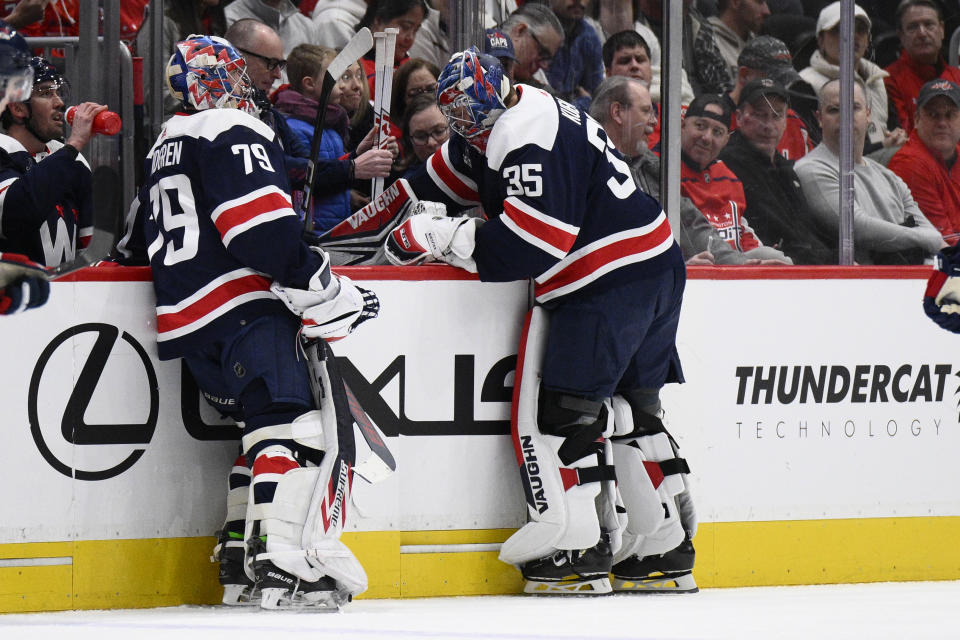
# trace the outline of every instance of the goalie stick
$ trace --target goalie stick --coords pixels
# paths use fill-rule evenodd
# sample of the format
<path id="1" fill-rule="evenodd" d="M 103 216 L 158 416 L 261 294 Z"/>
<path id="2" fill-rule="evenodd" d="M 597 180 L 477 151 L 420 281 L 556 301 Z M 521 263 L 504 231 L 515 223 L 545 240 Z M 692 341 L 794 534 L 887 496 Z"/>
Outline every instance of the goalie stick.
<path id="1" fill-rule="evenodd" d="M 390 107 L 392 99 L 392 89 L 396 40 L 399 30 L 395 28 L 388 28 L 373 35 L 376 41 L 375 64 L 374 124 L 375 128 L 374 146 L 379 149 L 384 139 L 389 136 L 391 122 L 390 117 Z M 375 199 L 383 192 L 384 180 L 382 177 L 372 179 L 371 192 L 371 199 Z"/>
<path id="2" fill-rule="evenodd" d="M 91 265 L 109 256 L 114 247 L 119 223 L 123 216 L 122 201 L 122 184 L 118 172 L 110 166 L 99 166 L 92 172 L 93 230 L 90 242 L 75 259 L 53 267 L 42 267 L 33 263 L 27 264 L 17 259 L 5 260 L 0 256 L 0 288 L 22 276 L 41 277 L 49 281 L 53 281 Z"/>
<path id="3" fill-rule="evenodd" d="M 396 462 L 385 442 L 382 432 L 371 420 L 344 379 L 343 384 L 348 401 L 350 412 L 366 443 L 374 455 L 357 465 L 354 471 L 369 483 L 374 484 L 384 479 L 396 470 Z"/>
<path id="4" fill-rule="evenodd" d="M 307 167 L 307 177 L 299 213 L 303 215 L 305 231 L 309 232 L 313 231 L 312 205 L 317 159 L 322 138 L 323 120 L 334 86 L 346 69 L 369 51 L 373 44 L 373 38 L 368 28 L 364 27 L 345 45 L 341 51 L 328 65 L 324 75 L 319 103 L 318 111 L 311 143 L 310 154 Z"/>

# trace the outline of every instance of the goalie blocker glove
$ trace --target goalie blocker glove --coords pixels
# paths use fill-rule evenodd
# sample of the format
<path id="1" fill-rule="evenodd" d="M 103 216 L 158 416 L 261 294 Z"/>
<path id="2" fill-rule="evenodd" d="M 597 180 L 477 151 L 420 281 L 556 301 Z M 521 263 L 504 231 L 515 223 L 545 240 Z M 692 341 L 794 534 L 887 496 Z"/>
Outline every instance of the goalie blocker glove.
<path id="1" fill-rule="evenodd" d="M 441 261 L 473 273 L 477 272 L 476 264 L 472 256 L 474 250 L 476 229 L 484 222 L 480 218 L 464 217 L 454 218 L 426 213 L 421 213 L 410 217 L 390 233 L 384 246 L 387 259 L 394 265 L 407 265 L 433 261 Z"/>
<path id="2" fill-rule="evenodd" d="M 377 317 L 380 307 L 379 299 L 374 292 L 354 285 L 348 277 L 335 275 L 330 272 L 329 259 L 323 254 L 323 266 L 310 279 L 307 290 L 281 286 L 275 282 L 270 287 L 272 292 L 295 314 L 301 317 L 302 335 L 307 338 L 318 338 L 328 341 L 335 341 L 346 337 L 363 322 Z M 315 248 L 311 249 L 318 253 L 323 252 Z"/>
<path id="3" fill-rule="evenodd" d="M 956 333 L 960 333 L 960 256 L 956 247 L 948 247 L 941 250 L 935 258 L 933 271 L 928 281 L 923 301 L 923 308 L 928 317 L 944 329 Z"/>

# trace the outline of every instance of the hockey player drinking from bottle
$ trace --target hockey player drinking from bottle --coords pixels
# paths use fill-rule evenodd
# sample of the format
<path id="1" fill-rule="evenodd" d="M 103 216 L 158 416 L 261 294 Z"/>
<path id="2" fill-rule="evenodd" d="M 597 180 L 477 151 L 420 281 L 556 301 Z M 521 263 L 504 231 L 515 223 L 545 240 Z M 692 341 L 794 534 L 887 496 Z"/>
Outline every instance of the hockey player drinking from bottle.
<path id="1" fill-rule="evenodd" d="M 350 551 L 339 541 L 348 500 L 353 451 L 351 423 L 343 427 L 342 406 L 330 401 L 345 395 L 328 357 L 309 369 L 297 335 L 326 340 L 343 338 L 361 322 L 376 315 L 376 297 L 330 272 L 326 254 L 303 244 L 299 220 L 291 205 L 282 153 L 273 130 L 256 118 L 243 58 L 225 39 L 195 35 L 179 43 L 167 66 L 168 85 L 184 111 L 168 119 L 148 156 L 148 173 L 139 200 L 157 300 L 158 349 L 161 360 L 182 358 L 211 404 L 243 425 L 243 453 L 231 473 L 227 521 L 216 552 L 227 604 L 259 598 L 264 608 L 306 607 L 332 608 L 366 588 L 366 575 Z"/>
<path id="2" fill-rule="evenodd" d="M 497 60 L 470 50 L 454 55 L 438 80 L 438 102 L 454 133 L 409 182 L 418 198 L 461 210 L 480 204 L 489 220 L 421 214 L 410 217 L 387 237 L 386 252 L 396 265 L 437 259 L 477 273 L 485 282 L 534 278 L 537 304 L 528 316 L 519 352 L 512 413 L 512 434 L 528 509 L 528 523 L 503 544 L 499 558 L 520 568 L 529 593 L 598 594 L 616 590 L 694 591 L 692 535 L 696 524 L 684 477 L 688 470 L 661 420 L 659 390 L 665 383 L 683 381 L 675 340 L 685 281 L 685 265 L 660 204 L 637 188 L 626 163 L 610 145 L 601 126 L 578 108 L 527 85 L 510 86 Z M 627 517 L 617 508 L 619 492 Z M 681 524 L 679 503 L 683 504 L 685 522 Z"/>

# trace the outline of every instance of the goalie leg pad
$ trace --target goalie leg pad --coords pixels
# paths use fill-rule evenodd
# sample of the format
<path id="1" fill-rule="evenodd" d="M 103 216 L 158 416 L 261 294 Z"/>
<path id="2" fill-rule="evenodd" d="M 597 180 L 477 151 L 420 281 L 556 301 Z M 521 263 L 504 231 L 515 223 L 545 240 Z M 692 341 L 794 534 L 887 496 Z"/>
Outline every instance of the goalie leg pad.
<path id="1" fill-rule="evenodd" d="M 584 407 L 573 400 L 567 402 L 559 419 L 553 407 L 546 411 L 548 421 L 545 428 L 538 421 L 540 401 L 555 397 L 548 391 L 541 395 L 538 374 L 545 344 L 548 324 L 547 312 L 538 307 L 530 312 L 520 348 L 521 356 L 514 391 L 512 429 L 513 440 L 527 502 L 529 522 L 502 545 L 500 555 L 502 561 L 519 566 L 527 562 L 548 556 L 558 549 L 579 550 L 591 548 L 599 541 L 601 532 L 595 502 L 600 490 L 600 480 L 613 478 L 612 469 L 605 464 L 602 442 L 566 444 L 569 439 L 556 433 L 580 433 L 572 426 L 583 422 L 582 428 L 605 430 L 594 423 L 607 418 L 598 402 L 591 413 L 577 412 L 576 407 Z"/>
<path id="2" fill-rule="evenodd" d="M 670 437 L 659 418 L 634 408 L 622 396 L 614 396 L 612 403 L 614 418 L 613 455 L 619 481 L 618 486 L 627 514 L 627 525 L 623 533 L 622 546 L 615 555 L 614 562 L 619 562 L 633 555 L 662 554 L 676 547 L 683 541 L 685 533 L 680 520 L 676 497 L 687 489 L 683 474 L 690 472 L 685 461 L 677 457 Z"/>
<path id="3" fill-rule="evenodd" d="M 325 592 L 331 600 L 341 602 L 366 589 L 366 574 L 349 549 L 339 541 L 345 517 L 345 507 L 349 499 L 350 465 L 339 455 L 336 428 L 324 429 L 323 411 L 315 410 L 297 418 L 290 426 L 291 439 L 299 445 L 324 443 L 319 466 L 300 466 L 290 449 L 277 445 L 268 446 L 256 458 L 253 469 L 253 502 L 247 513 L 247 536 L 256 546 L 254 564 L 258 579 L 280 592 L 300 593 Z M 265 608 L 278 608 L 290 594 L 271 592 L 262 588 Z"/>

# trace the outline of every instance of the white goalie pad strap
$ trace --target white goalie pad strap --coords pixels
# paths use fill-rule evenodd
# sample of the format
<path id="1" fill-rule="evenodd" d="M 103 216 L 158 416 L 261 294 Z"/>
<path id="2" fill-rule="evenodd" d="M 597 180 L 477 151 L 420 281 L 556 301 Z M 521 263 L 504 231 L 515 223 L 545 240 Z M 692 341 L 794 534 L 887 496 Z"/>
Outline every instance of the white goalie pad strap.
<path id="1" fill-rule="evenodd" d="M 539 388 L 539 373 L 545 348 L 549 320 L 547 312 L 536 306 L 530 313 L 526 330 L 520 346 L 521 357 L 514 399 L 515 407 L 512 434 L 527 501 L 529 522 L 503 543 L 499 556 L 501 561 L 517 565 L 548 555 L 557 549 L 583 549 L 591 547 L 599 541 L 600 529 L 595 500 L 600 491 L 600 482 L 577 483 L 577 469 L 596 467 L 598 462 L 595 456 L 584 457 L 563 469 L 557 452 L 565 439 L 541 433 L 537 424 Z"/>
<path id="2" fill-rule="evenodd" d="M 292 423 L 264 426 L 244 435 L 242 439 L 243 451 L 248 452 L 255 445 L 266 440 L 277 440 L 294 441 L 315 450 L 322 450 L 324 442 L 322 437 L 324 433 L 323 423 L 326 417 L 322 411 L 314 410 L 297 417 Z"/>
<path id="3" fill-rule="evenodd" d="M 605 480 L 600 483 L 601 488 L 600 497 L 597 501 L 598 514 L 601 527 L 607 534 L 612 553 L 616 554 L 622 546 L 622 538 L 627 525 L 627 512 L 617 487 L 617 480 Z M 604 440 L 604 454 L 605 464 L 610 467 L 615 467 L 612 442 L 608 439 Z M 608 427 L 612 431 L 613 419 L 608 404 Z"/>

